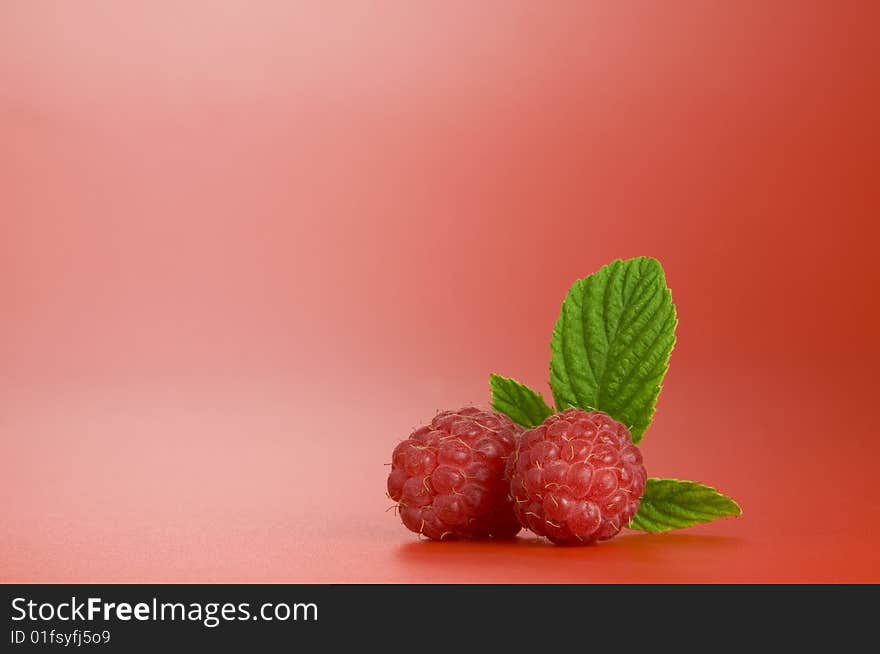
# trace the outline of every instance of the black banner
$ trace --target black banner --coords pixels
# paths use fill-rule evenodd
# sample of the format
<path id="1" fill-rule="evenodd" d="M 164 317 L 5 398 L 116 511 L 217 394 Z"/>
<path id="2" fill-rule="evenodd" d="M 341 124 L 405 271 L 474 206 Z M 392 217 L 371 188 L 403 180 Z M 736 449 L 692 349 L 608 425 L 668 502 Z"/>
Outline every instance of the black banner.
<path id="1" fill-rule="evenodd" d="M 402 650 L 440 647 L 453 652 L 470 651 L 475 644 L 546 647 L 555 650 L 567 644 L 580 648 L 599 643 L 652 647 L 692 643 L 757 644 L 756 638 L 776 637 L 789 645 L 796 641 L 836 644 L 868 631 L 879 596 L 877 586 L 486 586 L 456 585 L 408 586 L 374 585 L 4 585 L 7 630 L 4 650 L 14 652 L 73 649 L 99 652 L 166 651 L 217 648 L 245 651 L 269 647 L 373 645 Z"/>

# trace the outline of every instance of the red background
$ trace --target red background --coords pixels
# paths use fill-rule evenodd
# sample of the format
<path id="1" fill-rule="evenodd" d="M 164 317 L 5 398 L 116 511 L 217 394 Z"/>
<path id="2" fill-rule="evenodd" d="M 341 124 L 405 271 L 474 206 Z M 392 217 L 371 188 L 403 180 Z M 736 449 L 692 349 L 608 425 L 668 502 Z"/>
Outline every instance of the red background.
<path id="1" fill-rule="evenodd" d="M 510 2 L 328 3 L 246 2 L 6 2 L 0 3 L 0 507 L 0 581 L 612 581 L 880 581 L 880 491 L 877 487 L 876 370 L 880 363 L 877 248 L 880 67 L 876 2 Z M 708 481 L 741 501 L 745 516 L 665 536 L 626 535 L 595 548 L 559 549 L 526 536 L 505 545 L 421 543 L 388 512 L 383 489 L 392 447 L 438 409 L 486 402 L 489 371 L 514 376 L 546 392 L 550 331 L 569 283 L 615 258 L 644 254 L 663 261 L 680 315 L 679 339 L 656 418 L 642 446 L 650 474 Z"/>

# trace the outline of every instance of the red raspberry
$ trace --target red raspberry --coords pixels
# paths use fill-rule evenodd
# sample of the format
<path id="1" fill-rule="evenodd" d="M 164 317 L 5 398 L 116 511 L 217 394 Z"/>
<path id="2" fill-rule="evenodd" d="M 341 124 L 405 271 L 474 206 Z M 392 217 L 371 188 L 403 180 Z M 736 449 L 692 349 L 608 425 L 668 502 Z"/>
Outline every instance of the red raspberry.
<path id="1" fill-rule="evenodd" d="M 569 409 L 546 419 L 544 423 L 523 434 L 513 455 L 508 459 L 507 474 L 511 481 L 511 494 L 515 503 L 515 512 L 522 526 L 559 544 L 584 544 L 612 538 L 629 522 L 638 510 L 640 497 L 644 491 L 647 476 L 639 449 L 633 444 L 627 428 L 604 413 L 577 409 Z"/>
<path id="2" fill-rule="evenodd" d="M 429 426 L 419 428 L 395 448 L 392 459 L 392 468 L 387 483 L 388 495 L 397 502 L 402 522 L 408 529 L 436 540 L 459 538 L 512 537 L 521 529 L 509 497 L 509 483 L 505 477 L 505 464 L 523 430 L 506 416 L 472 407 L 438 413 Z"/>

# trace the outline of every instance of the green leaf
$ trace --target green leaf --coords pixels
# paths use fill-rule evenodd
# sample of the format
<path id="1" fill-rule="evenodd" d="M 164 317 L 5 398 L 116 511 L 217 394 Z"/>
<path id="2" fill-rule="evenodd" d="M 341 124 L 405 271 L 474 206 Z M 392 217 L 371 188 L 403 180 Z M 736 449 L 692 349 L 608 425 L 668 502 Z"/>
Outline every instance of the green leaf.
<path id="1" fill-rule="evenodd" d="M 551 384 L 557 408 L 561 411 L 572 406 L 600 410 L 629 426 L 635 444 L 639 442 L 652 420 L 657 399 L 675 341 L 676 313 L 661 265 L 655 258 L 641 257 L 624 261 L 617 260 L 589 276 L 574 283 L 565 299 L 552 335 Z"/>
<path id="2" fill-rule="evenodd" d="M 490 374 L 490 383 L 493 409 L 508 416 L 515 422 L 527 428 L 531 428 L 540 424 L 553 413 L 551 409 L 540 394 L 513 379 L 494 374 Z"/>
<path id="3" fill-rule="evenodd" d="M 661 532 L 707 522 L 724 517 L 741 515 L 742 511 L 739 505 L 732 499 L 707 486 L 695 482 L 669 479 L 648 478 L 645 492 L 641 499 L 639 510 L 628 526 L 631 529 L 653 532 Z"/>

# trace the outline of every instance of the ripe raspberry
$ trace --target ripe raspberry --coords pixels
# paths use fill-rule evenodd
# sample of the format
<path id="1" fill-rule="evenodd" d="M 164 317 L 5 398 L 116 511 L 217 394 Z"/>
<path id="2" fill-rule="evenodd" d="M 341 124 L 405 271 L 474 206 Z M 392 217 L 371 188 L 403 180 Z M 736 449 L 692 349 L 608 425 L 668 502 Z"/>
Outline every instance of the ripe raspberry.
<path id="1" fill-rule="evenodd" d="M 459 538 L 512 537 L 521 529 L 509 497 L 509 483 L 504 476 L 506 460 L 511 455 L 522 429 L 504 415 L 469 407 L 456 411 L 438 413 L 429 426 L 420 427 L 394 449 L 392 460 L 392 469 L 387 482 L 388 495 L 397 502 L 402 522 L 408 529 L 436 540 Z"/>
<path id="2" fill-rule="evenodd" d="M 627 428 L 604 413 L 577 409 L 569 409 L 546 419 L 544 423 L 523 434 L 514 453 L 508 460 L 507 474 L 510 479 L 516 514 L 522 526 L 559 544 L 584 544 L 612 538 L 628 523 L 638 510 L 640 497 L 644 491 L 647 476 L 639 449 L 633 444 Z"/>

